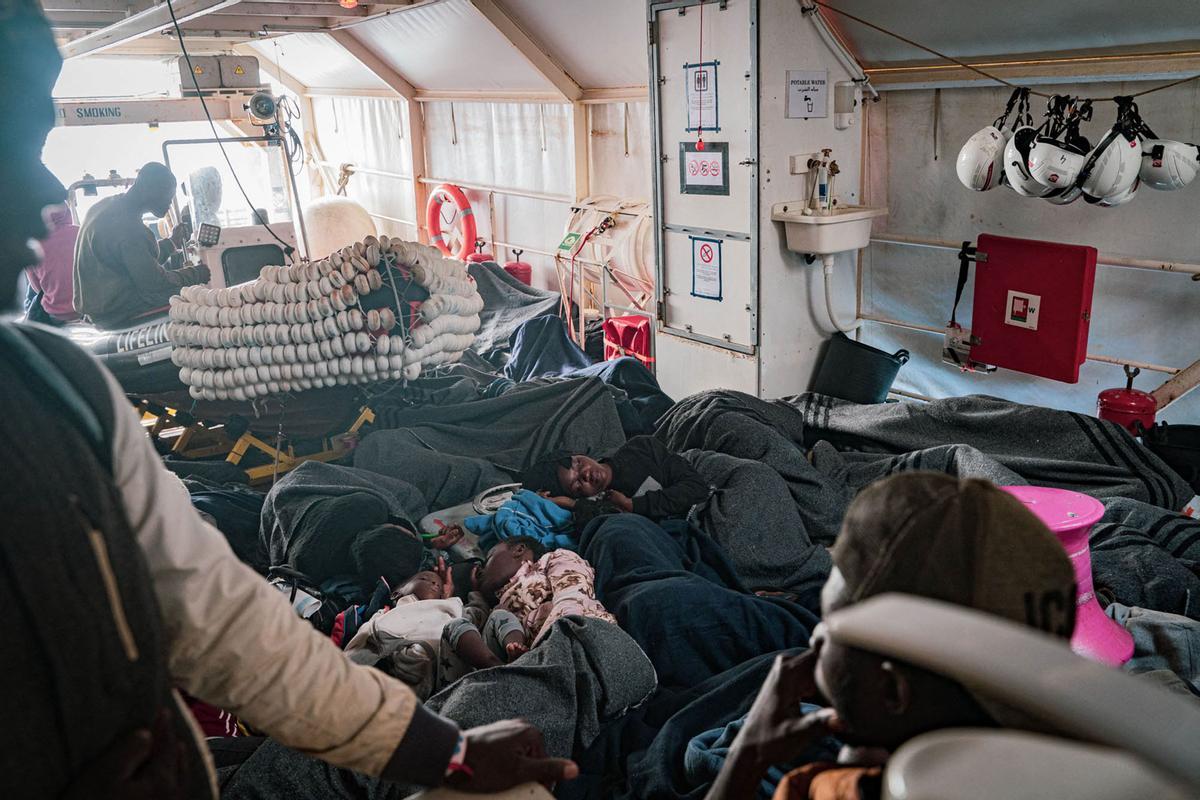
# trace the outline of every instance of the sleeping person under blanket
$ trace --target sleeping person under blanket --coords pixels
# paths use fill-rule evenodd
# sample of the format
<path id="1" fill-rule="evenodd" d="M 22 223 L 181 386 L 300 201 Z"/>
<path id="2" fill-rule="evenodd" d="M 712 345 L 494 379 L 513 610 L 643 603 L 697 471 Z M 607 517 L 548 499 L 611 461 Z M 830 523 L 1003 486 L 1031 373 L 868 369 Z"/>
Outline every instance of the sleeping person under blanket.
<path id="1" fill-rule="evenodd" d="M 710 494 L 710 487 L 703 477 L 686 461 L 653 436 L 639 436 L 633 438 L 609 456 L 596 460 L 586 455 L 556 451 L 534 462 L 522 476 L 523 487 L 549 497 L 563 508 L 575 508 L 577 500 L 604 495 L 615 507 L 626 513 L 635 513 L 654 520 L 686 516 L 693 506 L 706 500 Z"/>

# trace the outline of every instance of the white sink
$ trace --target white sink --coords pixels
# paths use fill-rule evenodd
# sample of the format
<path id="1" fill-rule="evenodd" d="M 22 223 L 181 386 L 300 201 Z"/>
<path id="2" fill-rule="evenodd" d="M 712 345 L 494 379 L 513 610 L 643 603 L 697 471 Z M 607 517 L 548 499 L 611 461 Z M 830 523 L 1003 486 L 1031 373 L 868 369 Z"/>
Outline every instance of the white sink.
<path id="1" fill-rule="evenodd" d="M 797 201 L 778 203 L 772 207 L 771 220 L 784 223 L 788 249 L 795 252 L 816 255 L 825 255 L 864 248 L 869 244 L 872 219 L 888 214 L 887 207 L 842 206 L 825 215 L 804 215 L 805 202 Z"/>

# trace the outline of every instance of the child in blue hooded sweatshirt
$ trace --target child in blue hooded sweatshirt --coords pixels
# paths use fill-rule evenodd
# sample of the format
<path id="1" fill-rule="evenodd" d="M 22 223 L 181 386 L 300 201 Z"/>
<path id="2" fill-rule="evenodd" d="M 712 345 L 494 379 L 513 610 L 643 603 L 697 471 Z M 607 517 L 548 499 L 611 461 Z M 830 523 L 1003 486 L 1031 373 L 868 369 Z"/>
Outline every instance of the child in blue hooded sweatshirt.
<path id="1" fill-rule="evenodd" d="M 535 539 L 547 550 L 563 549 L 576 550 L 576 544 L 571 535 L 574 526 L 572 510 L 559 507 L 551 500 L 528 490 L 520 489 L 494 513 L 469 517 L 462 522 L 465 529 L 478 536 L 480 549 L 485 553 L 501 541 L 519 536 L 525 536 Z"/>

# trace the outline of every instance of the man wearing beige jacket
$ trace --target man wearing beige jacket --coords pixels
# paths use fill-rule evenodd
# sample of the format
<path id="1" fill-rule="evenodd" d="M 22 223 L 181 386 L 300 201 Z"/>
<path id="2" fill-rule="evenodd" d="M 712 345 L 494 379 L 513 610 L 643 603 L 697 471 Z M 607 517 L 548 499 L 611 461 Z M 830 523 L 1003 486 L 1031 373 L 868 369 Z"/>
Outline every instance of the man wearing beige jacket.
<path id="1" fill-rule="evenodd" d="M 113 377 L 70 342 L 44 329 L 0 323 L 0 604 L 7 622 L 0 660 L 5 689 L 0 694 L 0 796 L 7 798 L 195 798 L 215 795 L 211 761 L 174 687 L 234 714 L 283 743 L 336 765 L 409 783 L 488 791 L 536 780 L 548 783 L 575 775 L 571 762 L 544 758 L 540 732 L 521 722 L 507 722 L 467 731 L 425 709 L 407 687 L 372 669 L 356 666 L 293 612 L 283 596 L 235 558 L 222 536 L 195 514 L 183 485 L 163 468 Z M 62 65 L 49 30 L 34 0 L 0 0 L 0 93 L 13 111 L 0 117 L 0 287 L 14 297 L 17 274 L 37 259 L 27 242 L 45 235 L 40 211 L 63 200 L 65 190 L 40 162 L 40 152 L 55 117 L 49 94 Z"/>

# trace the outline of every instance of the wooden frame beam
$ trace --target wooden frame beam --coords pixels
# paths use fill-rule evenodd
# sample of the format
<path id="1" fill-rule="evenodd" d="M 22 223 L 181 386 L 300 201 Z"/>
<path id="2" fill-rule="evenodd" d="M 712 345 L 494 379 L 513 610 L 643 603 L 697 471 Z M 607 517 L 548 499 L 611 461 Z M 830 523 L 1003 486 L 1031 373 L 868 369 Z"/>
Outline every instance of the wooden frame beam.
<path id="1" fill-rule="evenodd" d="M 1120 54 L 1082 54 L 1054 56 L 997 58 L 972 61 L 973 65 L 1004 79 L 1026 83 L 1069 83 L 1144 80 L 1165 80 L 1200 73 L 1200 49 L 1179 52 Z M 863 67 L 876 89 L 931 88 L 937 86 L 996 86 L 1000 85 L 955 64 L 930 64 L 907 65 L 899 64 Z"/>
<path id="2" fill-rule="evenodd" d="M 165 1 L 66 44 L 62 49 L 62 56 L 68 59 L 96 53 L 117 46 L 134 39 L 157 33 L 173 26 L 170 11 Z M 180 25 L 236 4 L 239 0 L 173 0 L 175 15 Z"/>
<path id="3" fill-rule="evenodd" d="M 325 32 L 329 27 L 321 19 L 310 17 L 239 15 L 221 13 L 208 15 L 181 25 L 184 31 L 199 29 L 233 33 L 254 33 L 262 31 L 273 32 Z"/>
<path id="4" fill-rule="evenodd" d="M 581 99 L 583 91 L 577 82 L 556 62 L 549 56 L 545 49 L 530 37 L 513 17 L 494 0 L 469 0 L 472 6 L 493 25 L 528 62 L 532 67 L 550 83 L 566 102 L 575 102 Z"/>
<path id="5" fill-rule="evenodd" d="M 328 35 L 394 91 L 408 101 L 413 101 L 417 95 L 417 89 L 386 62 L 367 45 L 347 30 L 331 30 Z"/>
<path id="6" fill-rule="evenodd" d="M 367 16 L 367 9 L 362 6 L 347 9 L 334 2 L 315 2 L 311 0 L 299 2 L 264 2 L 260 0 L 245 0 L 237 5 L 227 9 L 225 13 L 235 15 L 334 18 L 358 18 Z"/>
<path id="7" fill-rule="evenodd" d="M 1159 411 L 1163 410 L 1173 403 L 1192 391 L 1200 384 L 1200 361 L 1197 361 L 1170 378 L 1151 393 L 1155 400 Z"/>
<path id="8" fill-rule="evenodd" d="M 60 11 L 78 11 L 112 13 L 119 14 L 124 17 L 149 8 L 153 4 L 148 0 L 44 0 L 41 4 L 42 9 L 48 16 L 51 12 Z"/>
<path id="9" fill-rule="evenodd" d="M 587 105 L 581 102 L 574 102 L 572 106 L 572 131 L 574 194 L 576 202 L 580 202 L 591 194 L 590 185 L 590 111 Z"/>
<path id="10" fill-rule="evenodd" d="M 428 199 L 428 187 L 421 181 L 428 173 L 425 145 L 423 111 L 417 99 L 419 91 L 369 47 L 348 30 L 335 30 L 330 32 L 330 36 L 396 93 L 406 101 L 406 134 L 410 146 L 409 169 L 407 174 L 411 175 L 416 216 L 417 237 L 420 242 L 429 243 L 428 231 L 424 223 L 424 214 Z"/>

